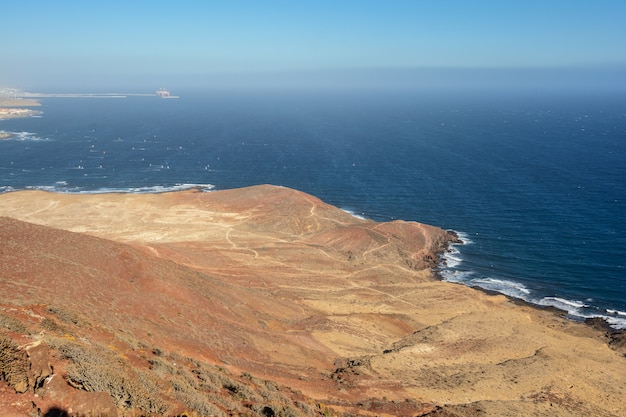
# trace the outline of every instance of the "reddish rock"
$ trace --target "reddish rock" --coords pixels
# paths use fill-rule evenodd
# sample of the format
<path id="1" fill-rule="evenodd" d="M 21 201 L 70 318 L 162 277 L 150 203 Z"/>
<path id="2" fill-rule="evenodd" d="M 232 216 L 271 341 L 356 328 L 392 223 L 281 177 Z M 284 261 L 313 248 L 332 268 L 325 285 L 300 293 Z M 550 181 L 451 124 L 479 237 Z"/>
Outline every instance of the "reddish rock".
<path id="1" fill-rule="evenodd" d="M 29 388 L 34 392 L 35 392 L 43 386 L 45 379 L 52 375 L 52 370 L 49 361 L 49 350 L 47 346 L 40 343 L 25 347 L 30 365 L 28 373 Z"/>

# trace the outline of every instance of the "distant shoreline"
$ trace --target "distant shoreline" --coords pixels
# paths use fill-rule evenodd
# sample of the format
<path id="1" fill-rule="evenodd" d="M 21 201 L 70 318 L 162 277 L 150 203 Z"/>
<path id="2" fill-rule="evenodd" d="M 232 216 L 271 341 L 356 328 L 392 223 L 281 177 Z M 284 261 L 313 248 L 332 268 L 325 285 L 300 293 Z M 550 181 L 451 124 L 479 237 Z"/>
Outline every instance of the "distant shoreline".
<path id="1" fill-rule="evenodd" d="M 51 93 L 29 92 L 13 89 L 0 89 L 0 107 L 5 106 L 15 107 L 38 106 L 41 104 L 36 99 L 45 98 L 104 98 L 109 99 L 113 98 L 118 99 L 132 97 L 154 97 L 172 99 L 177 99 L 181 97 L 173 95 L 167 90 L 161 89 L 154 93 L 126 93 L 122 92 L 100 93 Z M 2 104 L 6 102 L 10 104 Z"/>
<path id="2" fill-rule="evenodd" d="M 24 118 L 34 116 L 41 114 L 41 111 L 30 109 L 26 107 L 36 107 L 41 105 L 38 101 L 30 98 L 26 99 L 22 98 L 0 98 L 0 120 L 3 120 L 19 118 Z M 5 132 L 0 132 L 0 139 L 6 139 L 12 137 L 12 134 Z"/>
<path id="3" fill-rule="evenodd" d="M 34 99 L 1 97 L 0 98 L 0 107 L 31 107 L 40 106 L 41 104 L 40 102 Z"/>
<path id="4" fill-rule="evenodd" d="M 154 94 L 141 94 L 119 93 L 24 93 L 20 96 L 28 99 L 47 98 L 125 98 L 130 96 L 153 97 L 156 95 Z"/>
<path id="5" fill-rule="evenodd" d="M 0 90 L 0 121 L 4 120 L 37 116 L 41 115 L 41 111 L 28 108 L 42 105 L 37 99 L 42 98 L 93 98 L 116 99 L 121 99 L 129 97 L 156 97 L 166 99 L 178 99 L 179 96 L 166 95 L 139 93 L 38 93 L 22 92 L 18 93 L 13 90 L 10 97 L 7 90 Z M 10 139 L 16 136 L 12 132 L 0 131 L 0 140 Z"/>

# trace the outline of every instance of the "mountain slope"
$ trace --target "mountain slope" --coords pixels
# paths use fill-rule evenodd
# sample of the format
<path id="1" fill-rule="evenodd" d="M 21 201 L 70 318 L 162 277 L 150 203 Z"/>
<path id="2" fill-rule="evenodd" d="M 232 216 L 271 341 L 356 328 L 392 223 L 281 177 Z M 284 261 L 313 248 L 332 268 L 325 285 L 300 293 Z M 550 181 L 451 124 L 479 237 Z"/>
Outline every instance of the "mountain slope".
<path id="1" fill-rule="evenodd" d="M 109 413 L 208 414 L 315 415 L 337 412 L 359 415 L 468 415 L 544 414 L 557 415 L 623 415 L 622 400 L 626 383 L 626 360 L 617 343 L 610 349 L 605 333 L 562 319 L 552 311 L 538 310 L 458 285 L 437 281 L 430 270 L 451 236 L 439 228 L 411 222 L 378 223 L 354 217 L 307 194 L 281 187 L 260 186 L 208 193 L 193 191 L 159 194 L 68 195 L 31 191 L 0 194 L 0 237 L 0 334 L 4 339 L 5 365 L 22 385 L 0 381 L 0 412 L 22 412 L 10 405 L 32 401 L 44 412 L 53 405 L 79 414 L 86 403 L 96 403 Z"/>

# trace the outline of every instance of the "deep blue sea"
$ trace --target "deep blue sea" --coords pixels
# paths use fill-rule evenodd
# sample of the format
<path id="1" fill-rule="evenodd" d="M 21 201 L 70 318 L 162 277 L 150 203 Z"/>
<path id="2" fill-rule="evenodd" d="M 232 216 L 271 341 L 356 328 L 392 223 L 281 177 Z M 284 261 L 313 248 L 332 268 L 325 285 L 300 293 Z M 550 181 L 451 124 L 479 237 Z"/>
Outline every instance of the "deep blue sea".
<path id="1" fill-rule="evenodd" d="M 602 315 L 616 328 L 626 328 L 626 97 L 607 94 L 480 94 L 476 92 L 335 93 L 179 91 L 181 98 L 129 97 L 123 99 L 41 98 L 42 117 L 0 121 L 0 130 L 17 133 L 12 139 L 0 141 L 0 192 L 34 188 L 77 193 L 114 191 L 153 192 L 203 185 L 208 191 L 267 183 L 300 189 L 354 214 L 379 221 L 398 219 L 419 221 L 458 231 L 466 244 L 452 246 L 439 273 L 444 279 L 497 291 L 534 303 L 559 307 L 575 319 Z"/>

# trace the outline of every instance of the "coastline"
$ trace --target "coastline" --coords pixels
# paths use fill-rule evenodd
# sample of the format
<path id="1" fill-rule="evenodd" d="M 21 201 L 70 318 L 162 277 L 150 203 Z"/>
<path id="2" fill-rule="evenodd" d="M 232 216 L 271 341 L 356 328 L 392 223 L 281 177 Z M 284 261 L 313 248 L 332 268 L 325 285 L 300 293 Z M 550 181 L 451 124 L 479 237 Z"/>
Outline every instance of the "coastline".
<path id="1" fill-rule="evenodd" d="M 542 298 L 532 297 L 524 298 L 523 294 L 531 294 L 523 286 L 515 281 L 504 281 L 509 286 L 521 285 L 523 290 L 520 295 L 510 294 L 505 286 L 502 290 L 485 287 L 467 280 L 452 278 L 457 273 L 467 273 L 463 270 L 455 269 L 458 265 L 463 263 L 462 253 L 453 246 L 463 246 L 473 243 L 459 232 L 450 229 L 448 232 L 453 236 L 445 250 L 439 252 L 439 263 L 434 272 L 441 281 L 463 285 L 483 292 L 487 294 L 499 294 L 508 298 L 513 302 L 548 311 L 552 311 L 571 321 L 583 323 L 594 323 L 596 327 L 599 321 L 603 322 L 605 327 L 613 333 L 626 334 L 626 312 L 615 310 L 602 310 L 601 308 L 582 304 L 578 302 L 551 296 L 546 296 Z M 577 311 L 581 307 L 591 310 L 595 308 L 596 312 Z M 484 282 L 491 281 L 487 277 Z M 493 282 L 501 282 L 497 278 Z M 478 283 L 483 279 L 476 279 Z"/>
<path id="2" fill-rule="evenodd" d="M 31 117 L 40 115 L 43 112 L 27 108 L 30 107 L 37 107 L 41 105 L 39 101 L 33 99 L 11 98 L 0 98 L 0 120 L 2 120 Z M 13 137 L 13 135 L 6 132 L 0 132 L 0 140 Z"/>
<path id="3" fill-rule="evenodd" d="M 99 249 L 106 241 L 126 245 L 170 267 L 181 265 L 203 275 L 192 288 L 169 273 L 128 272 L 119 285 L 130 293 L 121 305 L 115 287 L 79 274 L 66 282 L 58 279 L 51 289 L 46 275 L 51 257 L 42 262 L 41 274 L 25 274 L 25 283 L 0 282 L 0 288 L 30 288 L 22 296 L 34 302 L 61 303 L 67 308 L 83 308 L 83 299 L 68 289 L 88 288 L 90 293 L 100 291 L 93 308 L 81 310 L 108 325 L 141 337 L 149 331 L 149 341 L 190 356 L 204 351 L 222 365 L 281 382 L 327 404 L 385 397 L 392 401 L 414 398 L 444 406 L 487 410 L 487 415 L 520 415 L 527 413 L 576 416 L 599 414 L 620 416 L 626 387 L 626 347 L 619 338 L 609 339 L 600 329 L 565 319 L 551 309 L 540 309 L 507 297 L 436 279 L 430 257 L 456 238 L 439 228 L 412 222 L 395 221 L 382 223 L 358 219 L 305 193 L 280 187 L 260 186 L 211 192 L 186 191 L 154 194 L 59 194 L 40 191 L 19 191 L 0 194 L 0 215 L 96 239 L 98 249 L 77 253 L 84 265 L 102 257 Z M 128 268 L 138 263 L 123 250 L 115 257 Z M 124 306 L 125 315 L 109 313 L 111 302 Z M 150 260 L 135 266 L 141 272 L 150 265 Z M 18 259 L 6 251 L 7 260 Z M 160 300 L 155 314 L 154 300 Z"/>
<path id="4" fill-rule="evenodd" d="M 617 329 L 611 326 L 608 318 L 600 316 L 584 318 L 572 317 L 569 312 L 552 305 L 542 305 L 500 292 L 475 285 L 469 286 L 461 282 L 448 281 L 441 273 L 441 263 L 445 263 L 445 256 L 449 251 L 451 245 L 462 245 L 466 244 L 456 231 L 452 230 L 446 230 L 447 238 L 445 246 L 436 252 L 438 257 L 438 266 L 432 269 L 433 274 L 439 281 L 463 286 L 487 295 L 505 297 L 512 304 L 520 307 L 529 308 L 536 311 L 548 313 L 556 318 L 566 320 L 570 322 L 583 324 L 591 330 L 591 331 L 601 333 L 606 343 L 611 349 L 622 352 L 623 356 L 626 357 L 626 329 Z"/>
<path id="5" fill-rule="evenodd" d="M 275 157 L 279 157 L 283 151 L 282 146 L 259 148 L 259 152 L 250 153 L 251 157 L 260 159 L 259 165 L 251 169 L 246 165 L 242 166 L 232 165 L 222 157 L 222 162 L 210 161 L 218 154 L 233 156 L 240 153 L 242 158 L 253 149 L 250 144 L 232 149 L 225 147 L 215 151 L 203 145 L 198 141 L 194 144 L 192 152 L 198 152 L 198 157 L 207 160 L 207 164 L 195 165 L 186 160 L 185 153 L 190 152 L 191 144 L 188 149 L 177 149 L 186 139 L 180 126 L 176 129 L 177 134 L 168 139 L 159 134 L 160 140 L 168 140 L 168 147 L 161 149 L 157 143 L 141 144 L 143 137 L 133 138 L 126 135 L 125 129 L 116 130 L 112 138 L 122 139 L 135 148 L 130 148 L 123 154 L 115 155 L 111 152 L 111 148 L 118 147 L 122 150 L 123 145 L 116 143 L 110 145 L 101 139 L 95 142 L 93 132 L 89 132 L 88 137 L 84 137 L 74 128 L 72 123 L 68 123 L 67 132 L 64 126 L 58 130 L 59 133 L 70 134 L 91 147 L 94 143 L 96 147 L 88 151 L 87 146 L 73 146 L 62 140 L 58 140 L 53 130 L 47 130 L 47 136 L 37 137 L 37 132 L 43 132 L 43 128 L 56 125 L 58 117 L 51 118 L 48 110 L 44 109 L 46 113 L 44 119 L 21 119 L 0 124 L 0 129 L 4 128 L 15 136 L 9 142 L 4 145 L 13 147 L 22 144 L 30 146 L 31 142 L 37 141 L 50 143 L 31 143 L 37 148 L 51 147 L 52 153 L 65 149 L 59 154 L 71 159 L 57 166 L 53 169 L 44 163 L 39 166 L 40 170 L 27 175 L 19 172 L 17 164 L 10 166 L 7 162 L 2 164 L 7 168 L 3 172 L 15 176 L 16 182 L 7 176 L 5 183 L 20 188 L 58 189 L 64 192 L 79 192 L 108 187 L 107 178 L 120 178 L 120 169 L 125 169 L 124 178 L 128 179 L 125 183 L 128 187 L 166 183 L 170 181 L 195 181 L 195 178 L 207 178 L 207 181 L 215 181 L 219 188 L 230 188 L 231 184 L 238 185 L 255 180 L 255 170 L 262 169 L 263 178 L 271 178 L 276 175 L 276 180 L 268 180 L 271 182 L 291 184 L 297 188 L 302 178 L 308 180 L 307 176 L 290 176 L 286 179 L 281 179 L 281 170 L 272 170 L 265 161 L 270 161 Z M 508 221 L 502 224 L 502 229 L 497 221 L 489 224 L 490 215 L 486 215 L 480 210 L 475 210 L 465 219 L 455 219 L 445 213 L 455 212 L 445 207 L 458 207 L 451 205 L 430 209 L 430 203 L 426 203 L 419 211 L 427 213 L 424 217 L 430 219 L 431 224 L 443 224 L 470 233 L 472 238 L 475 232 L 480 229 L 475 227 L 474 223 L 481 226 L 481 236 L 476 239 L 476 245 L 470 245 L 459 249 L 463 251 L 462 257 L 471 262 L 461 265 L 459 269 L 465 269 L 468 274 L 463 280 L 468 281 L 474 278 L 509 277 L 511 281 L 526 286 L 532 293 L 527 299 L 537 300 L 541 297 L 532 297 L 541 291 L 544 283 L 550 286 L 550 290 L 540 293 L 546 295 L 560 294 L 563 299 L 575 301 L 579 299 L 582 303 L 622 312 L 626 312 L 626 306 L 619 300 L 625 297 L 615 297 L 620 291 L 615 292 L 603 289 L 610 287 L 608 278 L 613 274 L 616 282 L 620 283 L 619 276 L 619 269 L 615 275 L 615 268 L 620 266 L 619 257 L 609 256 L 616 251 L 621 251 L 623 239 L 617 239 L 618 246 L 606 245 L 607 250 L 598 253 L 602 254 L 602 261 L 611 268 L 603 268 L 603 274 L 590 274 L 587 290 L 584 285 L 587 281 L 584 275 L 590 266 L 594 266 L 593 258 L 583 254 L 598 251 L 597 247 L 587 251 L 582 250 L 583 257 L 580 262 L 580 274 L 560 272 L 566 270 L 559 265 L 566 265 L 572 257 L 566 256 L 560 257 L 540 246 L 545 239 L 538 241 L 536 245 L 532 244 L 532 236 L 538 236 L 536 232 L 526 233 L 530 239 L 524 244 L 519 245 L 518 251 L 508 249 L 509 256 L 503 256 L 499 258 L 493 269 L 489 270 L 489 260 L 492 255 L 499 255 L 501 250 L 510 242 L 524 239 L 524 233 L 516 234 L 514 230 L 510 230 L 506 233 L 507 239 L 503 240 L 503 246 L 499 246 L 495 241 L 490 242 L 493 250 L 487 250 L 482 253 L 479 245 L 483 245 L 488 242 L 486 237 L 495 238 L 500 233 L 505 231 Z M 386 197 L 379 200 L 372 191 L 358 191 L 359 187 L 354 188 L 359 198 L 352 203 L 352 193 L 349 188 L 344 189 L 353 179 L 353 172 L 359 175 L 357 167 L 353 167 L 351 173 L 345 177 L 340 176 L 341 180 L 336 188 L 332 182 L 321 182 L 328 180 L 320 174 L 315 174 L 315 181 L 321 181 L 314 187 L 337 204 L 362 210 L 377 219 L 385 219 L 386 213 L 394 213 L 395 218 L 404 218 L 419 219 L 423 216 L 411 213 L 412 206 L 421 207 L 422 203 L 414 202 L 410 205 L 383 202 L 394 201 L 388 190 L 392 189 L 394 170 L 385 171 L 386 175 L 380 178 L 386 184 L 381 195 Z M 150 106 L 156 104 L 155 113 L 167 108 L 161 107 L 161 103 L 150 100 L 130 100 L 126 102 L 106 103 L 97 103 L 84 99 L 85 108 L 106 106 L 123 116 L 126 108 L 132 109 L 131 103 L 142 102 Z M 47 107 L 51 105 L 60 109 L 65 106 L 82 111 L 83 106 L 75 106 L 74 100 L 66 99 L 53 99 L 41 98 L 42 103 Z M 570 252 L 574 254 L 576 246 L 584 249 L 582 245 L 568 245 L 568 241 L 558 242 L 562 233 L 553 232 L 548 234 L 555 243 L 549 246 L 555 248 L 562 247 L 565 253 Z M 138 161 L 131 164 L 117 164 L 121 158 L 144 158 L 148 152 L 153 154 L 147 164 Z M 328 145 L 333 151 L 332 155 L 350 158 L 350 153 L 343 154 L 342 148 Z M 151 128 L 157 124 L 157 119 L 152 120 L 151 112 L 145 112 L 147 116 L 144 122 Z M 550 260 L 550 265 L 555 267 L 553 271 L 548 268 L 541 268 L 541 262 L 542 256 Z M 583 195 L 577 202 L 584 207 L 586 199 L 593 207 L 593 199 Z M 613 228 L 618 231 L 623 230 L 623 226 L 619 220 L 619 216 L 612 216 L 617 219 Z M 515 211 L 510 217 L 523 223 L 526 219 Z M 597 241 L 600 234 L 589 231 L 589 237 Z M 319 173 L 332 172 L 334 168 L 329 162 L 325 170 Z M 99 155 L 92 151 L 103 150 L 106 146 L 108 154 Z M 104 162 L 101 170 L 94 156 L 102 157 L 101 162 Z M 502 286 L 505 292 L 515 294 L 515 288 L 508 288 Z M 435 200 L 441 202 L 449 201 L 445 194 Z M 528 273 L 526 268 L 535 268 L 538 274 Z M 21 130 L 34 132 L 28 135 L 20 136 Z M 591 284 L 596 276 L 602 277 L 596 284 Z M 515 256 L 520 256 L 523 262 L 514 262 Z M 611 187 L 607 185 L 606 192 L 620 188 Z M 294 146 L 295 142 L 285 142 L 285 146 Z M 228 167 L 229 171 L 221 172 L 217 171 L 224 167 Z M 409 194 L 408 200 L 417 198 L 412 196 L 418 192 Z M 502 219 L 507 220 L 508 213 L 503 212 Z M 28 160 L 24 160 L 23 166 L 29 168 Z M 372 174 L 367 174 L 368 181 L 373 181 Z M 238 176 L 246 177 L 246 181 L 239 181 Z M 85 168 L 80 170 L 66 170 L 66 168 Z M 460 207 L 466 202 L 462 199 L 458 202 Z M 174 119 L 170 119 L 172 126 L 178 122 Z M 407 170 L 407 175 L 415 175 L 413 171 Z M 571 230 L 581 230 L 581 227 L 571 227 Z M 443 182 L 437 185 L 437 189 L 442 189 Z M 163 118 L 169 126 L 170 118 Z M 99 115 L 88 115 L 96 120 Z M 551 224 L 560 224 L 556 221 L 551 221 L 547 226 Z M 322 158 L 319 161 L 326 165 L 326 160 Z M 116 129 L 119 125 L 112 125 L 110 129 Z M 537 222 L 530 222 L 527 226 L 533 226 Z M 141 175 L 143 170 L 150 173 L 146 175 Z M 21 178 L 32 178 L 27 181 L 19 180 Z M 597 219 L 603 216 L 594 216 L 589 219 Z M 548 273 L 559 278 L 551 279 Z M 581 234 L 576 232 L 571 232 L 572 236 Z M 489 235 L 484 234 L 482 230 L 489 231 Z M 496 285 L 486 284 L 490 289 Z M 609 204 L 614 207 L 622 204 Z M 81 126 L 81 130 L 85 130 L 86 126 Z M 512 209 L 519 206 L 510 205 Z M 428 183 L 422 187 L 427 188 Z M 144 117 L 144 112 L 139 113 Z M 162 162 L 168 161 L 169 165 Z M 469 273 L 475 274 L 469 277 Z M 523 298 L 526 294 L 520 294 Z M 591 309 L 585 309 L 586 313 Z M 170 166 L 175 169 L 169 170 Z"/>

